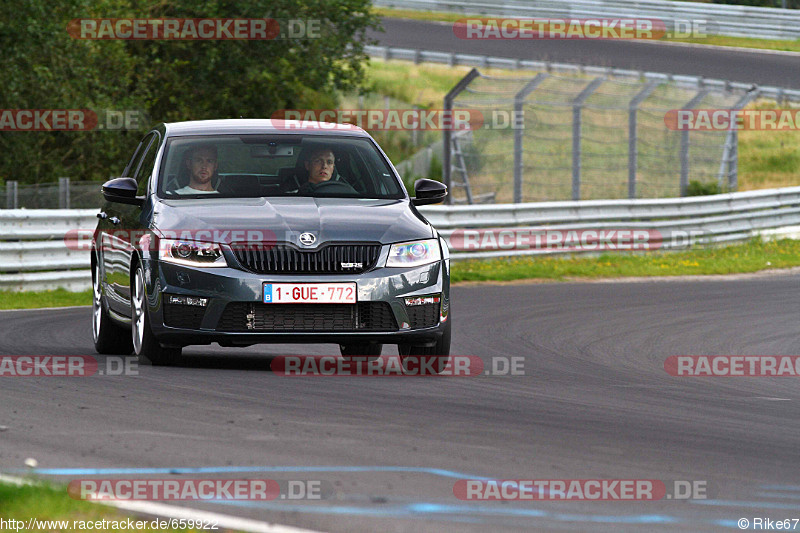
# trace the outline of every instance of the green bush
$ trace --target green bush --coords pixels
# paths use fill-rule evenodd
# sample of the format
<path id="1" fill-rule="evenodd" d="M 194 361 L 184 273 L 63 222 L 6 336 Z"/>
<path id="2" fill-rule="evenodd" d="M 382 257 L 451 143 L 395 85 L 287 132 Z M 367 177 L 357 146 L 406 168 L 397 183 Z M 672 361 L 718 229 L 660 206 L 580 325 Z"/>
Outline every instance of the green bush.
<path id="1" fill-rule="evenodd" d="M 713 195 L 722 193 L 717 183 L 711 182 L 704 183 L 696 180 L 691 180 L 687 187 L 686 196 L 696 196 Z"/>

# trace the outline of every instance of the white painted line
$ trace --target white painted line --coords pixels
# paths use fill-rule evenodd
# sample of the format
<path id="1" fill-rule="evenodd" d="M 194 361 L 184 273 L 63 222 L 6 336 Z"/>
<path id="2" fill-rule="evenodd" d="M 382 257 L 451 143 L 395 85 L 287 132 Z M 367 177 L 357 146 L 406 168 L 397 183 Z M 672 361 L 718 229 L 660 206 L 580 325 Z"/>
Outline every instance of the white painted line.
<path id="1" fill-rule="evenodd" d="M 39 308 L 19 309 L 6 309 L 0 310 L 0 313 L 9 312 L 14 312 L 37 311 L 62 310 L 78 309 L 87 308 L 91 308 L 91 305 L 82 305 L 78 306 L 52 307 Z"/>
<path id="2" fill-rule="evenodd" d="M 217 528 L 242 531 L 250 533 L 322 533 L 318 531 L 236 517 L 234 516 L 169 505 L 157 502 L 141 501 L 105 501 L 101 502 L 86 500 L 90 502 L 113 507 L 122 510 L 165 518 L 190 520 L 216 523 Z M 0 482 L 18 486 L 35 485 L 35 481 L 0 474 Z"/>
<path id="3" fill-rule="evenodd" d="M 754 397 L 753 399 L 763 400 L 768 401 L 791 401 L 791 399 L 789 398 L 769 397 Z"/>
<path id="4" fill-rule="evenodd" d="M 32 481 L 21 478 L 7 476 L 0 474 L 0 482 L 17 486 L 35 485 Z"/>
<path id="5" fill-rule="evenodd" d="M 219 528 L 242 531 L 253 533 L 320 533 L 311 530 L 241 518 L 216 513 L 169 505 L 155 502 L 135 501 L 111 501 L 102 503 L 124 510 L 152 515 L 161 517 L 209 522 L 216 522 Z"/>

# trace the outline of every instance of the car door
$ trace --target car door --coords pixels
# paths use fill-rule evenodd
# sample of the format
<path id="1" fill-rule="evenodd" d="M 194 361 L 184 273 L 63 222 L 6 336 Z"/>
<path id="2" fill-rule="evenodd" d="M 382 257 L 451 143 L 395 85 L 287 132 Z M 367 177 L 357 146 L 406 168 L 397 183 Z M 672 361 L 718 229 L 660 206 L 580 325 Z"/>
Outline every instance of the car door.
<path id="1" fill-rule="evenodd" d="M 115 313 L 124 317 L 130 317 L 130 263 L 134 249 L 130 237 L 140 233 L 142 209 L 137 206 L 118 203 L 107 203 L 104 210 L 109 217 L 106 219 L 108 230 L 101 234 L 103 255 L 103 262 L 107 299 L 110 309 Z M 125 176 L 139 179 L 150 176 L 155 155 L 158 150 L 160 134 L 154 131 L 147 134 L 143 139 L 125 170 Z"/>

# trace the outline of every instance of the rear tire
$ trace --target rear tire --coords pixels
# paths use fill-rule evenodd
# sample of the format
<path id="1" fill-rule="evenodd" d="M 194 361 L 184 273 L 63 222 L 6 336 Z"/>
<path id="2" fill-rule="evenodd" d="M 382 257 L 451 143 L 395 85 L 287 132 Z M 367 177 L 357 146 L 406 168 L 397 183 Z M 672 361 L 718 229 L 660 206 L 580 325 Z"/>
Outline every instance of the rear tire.
<path id="1" fill-rule="evenodd" d="M 440 374 L 445 371 L 450 359 L 451 329 L 451 323 L 452 317 L 448 317 L 443 334 L 436 342 L 434 346 L 417 346 L 409 344 L 399 344 L 398 349 L 404 370 L 409 374 L 419 374 L 423 369 L 426 373 L 432 370 L 436 374 Z"/>
<path id="2" fill-rule="evenodd" d="M 106 355 L 130 355 L 133 350 L 131 335 L 126 329 L 114 323 L 103 305 L 100 268 L 98 260 L 94 265 L 92 282 L 93 288 L 93 300 L 92 309 L 93 317 L 92 330 L 94 346 L 98 353 Z"/>
<path id="3" fill-rule="evenodd" d="M 154 366 L 168 366 L 174 364 L 177 358 L 181 355 L 182 347 L 165 347 L 161 345 L 151 330 L 144 279 L 143 267 L 140 262 L 137 266 L 131 288 L 131 318 L 132 322 L 131 335 L 134 352 L 138 358 L 148 360 Z"/>

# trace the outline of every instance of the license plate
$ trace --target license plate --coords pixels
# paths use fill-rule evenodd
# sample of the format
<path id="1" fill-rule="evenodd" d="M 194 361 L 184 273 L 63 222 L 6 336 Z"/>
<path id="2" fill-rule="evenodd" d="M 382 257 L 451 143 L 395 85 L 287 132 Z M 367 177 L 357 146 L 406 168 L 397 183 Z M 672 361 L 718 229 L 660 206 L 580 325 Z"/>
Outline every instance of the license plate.
<path id="1" fill-rule="evenodd" d="M 299 284 L 289 283 L 263 284 L 263 303 L 341 303 L 356 304 L 357 285 L 353 283 L 303 283 Z"/>

